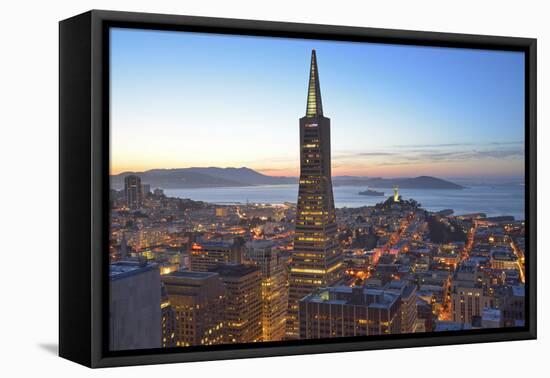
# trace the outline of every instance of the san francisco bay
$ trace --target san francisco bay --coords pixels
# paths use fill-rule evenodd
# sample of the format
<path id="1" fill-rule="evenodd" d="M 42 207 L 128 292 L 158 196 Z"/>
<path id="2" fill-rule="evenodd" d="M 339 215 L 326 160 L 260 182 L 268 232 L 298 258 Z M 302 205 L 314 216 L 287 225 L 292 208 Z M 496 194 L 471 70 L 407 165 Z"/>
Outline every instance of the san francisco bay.
<path id="1" fill-rule="evenodd" d="M 499 184 L 495 185 L 471 185 L 461 190 L 405 189 L 399 189 L 399 194 L 405 199 L 413 199 L 420 203 L 422 207 L 430 211 L 438 211 L 446 209 L 453 209 L 456 215 L 475 213 L 484 213 L 489 217 L 493 216 L 512 215 L 518 220 L 525 219 L 525 186 L 518 184 Z M 263 203 L 278 204 L 286 202 L 295 203 L 297 198 L 298 185 L 266 185 L 258 186 L 210 188 L 176 189 L 166 189 L 165 194 L 171 197 L 188 198 L 194 200 L 219 204 L 254 203 Z M 394 193 L 392 189 L 375 189 L 384 193 L 384 197 L 359 195 L 358 193 L 366 188 L 356 186 L 334 186 L 335 207 L 353 207 L 370 206 L 380 202 Z"/>

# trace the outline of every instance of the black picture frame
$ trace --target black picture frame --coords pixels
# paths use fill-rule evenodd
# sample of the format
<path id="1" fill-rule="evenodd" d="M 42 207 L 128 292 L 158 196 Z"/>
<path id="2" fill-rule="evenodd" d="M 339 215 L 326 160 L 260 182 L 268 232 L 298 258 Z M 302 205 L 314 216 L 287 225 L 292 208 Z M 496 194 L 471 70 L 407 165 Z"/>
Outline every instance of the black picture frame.
<path id="1" fill-rule="evenodd" d="M 532 339 L 536 338 L 536 68 L 536 39 L 396 30 L 198 17 L 93 10 L 60 22 L 59 37 L 59 155 L 59 204 L 59 352 L 60 356 L 90 367 L 148 364 L 319 353 Z M 108 283 L 106 277 L 108 254 L 103 252 L 108 243 L 109 153 L 109 46 L 108 29 L 113 26 L 147 29 L 191 31 L 197 32 L 400 44 L 519 51 L 525 52 L 525 104 L 526 246 L 529 253 L 526 259 L 526 323 L 524 327 L 405 335 L 375 336 L 339 339 L 290 341 L 286 342 L 145 350 L 110 352 L 107 347 L 108 323 Z"/>

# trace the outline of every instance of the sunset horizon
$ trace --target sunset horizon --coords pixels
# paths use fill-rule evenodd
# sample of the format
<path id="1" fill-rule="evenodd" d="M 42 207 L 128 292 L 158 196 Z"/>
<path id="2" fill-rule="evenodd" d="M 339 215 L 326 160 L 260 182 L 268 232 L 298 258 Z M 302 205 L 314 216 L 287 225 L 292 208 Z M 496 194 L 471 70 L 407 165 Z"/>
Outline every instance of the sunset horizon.
<path id="1" fill-rule="evenodd" d="M 352 171 L 341 171 L 338 169 L 333 169 L 332 177 L 346 177 L 344 176 L 370 178 L 374 177 L 387 178 L 406 178 L 426 176 L 448 179 L 475 179 L 484 177 L 494 179 L 519 179 L 524 180 L 524 175 L 520 174 L 516 174 L 502 175 L 498 174 L 490 175 L 485 174 L 473 175 L 455 175 L 442 172 L 441 173 L 433 172 L 428 174 L 417 171 L 409 171 L 395 174 L 387 173 L 364 173 Z M 195 168 L 207 168 L 236 169 L 247 168 L 263 175 L 276 178 L 279 177 L 299 178 L 299 168 L 293 171 L 287 171 L 276 169 L 264 169 L 247 166 L 221 166 L 205 165 L 203 166 L 177 166 L 161 167 L 123 168 L 116 170 L 111 170 L 109 175 L 114 176 L 125 174 L 134 174 L 157 170 L 179 170 Z"/>
<path id="2" fill-rule="evenodd" d="M 331 120 L 332 168 L 334 175 L 397 177 L 425 175 L 443 177 L 523 176 L 524 167 L 524 62 L 521 53 L 497 51 L 288 39 L 134 30 L 115 28 L 111 31 L 112 42 L 111 67 L 111 173 L 162 168 L 202 167 L 247 167 L 271 176 L 295 176 L 299 174 L 298 118 L 304 115 L 308 59 L 312 46 L 318 51 L 324 107 Z"/>

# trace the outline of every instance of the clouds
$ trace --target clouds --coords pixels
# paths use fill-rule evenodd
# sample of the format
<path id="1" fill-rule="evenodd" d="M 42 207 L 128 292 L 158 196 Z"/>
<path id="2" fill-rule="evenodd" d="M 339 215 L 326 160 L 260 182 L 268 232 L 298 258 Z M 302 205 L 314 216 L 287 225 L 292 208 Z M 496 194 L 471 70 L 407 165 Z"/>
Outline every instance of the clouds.
<path id="1" fill-rule="evenodd" d="M 408 155 L 406 151 L 402 156 L 405 160 L 414 161 L 425 161 L 429 162 L 448 161 L 456 161 L 479 160 L 492 158 L 497 159 L 520 158 L 524 156 L 524 150 L 522 146 L 517 148 L 498 149 L 486 147 L 475 147 L 471 149 L 462 149 L 451 151 L 440 151 L 436 150 L 422 153 L 415 155 Z"/>
<path id="2" fill-rule="evenodd" d="M 357 170 L 373 170 L 383 167 L 410 167 L 418 166 L 425 170 L 430 166 L 461 166 L 464 175 L 468 175 L 468 169 L 475 170 L 484 165 L 499 166 L 505 171 L 508 165 L 511 169 L 516 169 L 524 159 L 525 151 L 523 141 L 499 141 L 480 144 L 468 143 L 413 144 L 389 146 L 383 149 L 368 152 L 360 151 L 334 152 L 333 157 L 333 166 L 337 168 L 352 167 Z"/>
<path id="3" fill-rule="evenodd" d="M 333 154 L 333 158 L 344 158 L 365 157 L 381 157 L 392 156 L 396 155 L 396 153 L 390 152 L 356 152 L 358 153 L 350 152 L 336 152 Z"/>
<path id="4" fill-rule="evenodd" d="M 360 156 L 391 156 L 395 155 L 395 153 L 387 152 L 367 152 L 365 153 L 359 153 Z"/>
<path id="5" fill-rule="evenodd" d="M 440 147 L 447 147 L 464 146 L 471 145 L 473 144 L 465 143 L 442 143 L 438 144 L 409 144 L 395 145 L 392 147 L 403 148 L 418 148 L 431 147 L 435 148 Z"/>
<path id="6" fill-rule="evenodd" d="M 381 146 L 369 152 L 369 147 L 364 148 L 368 151 L 337 150 L 332 152 L 332 162 L 333 174 L 339 175 L 380 176 L 439 175 L 462 177 L 492 175 L 515 176 L 523 174 L 525 149 L 523 141 L 499 141 L 474 144 L 470 143 L 450 143 L 397 145 Z M 267 161 L 251 161 L 244 164 L 269 175 L 299 175 L 298 161 L 299 157 L 291 159 L 281 156 Z"/>

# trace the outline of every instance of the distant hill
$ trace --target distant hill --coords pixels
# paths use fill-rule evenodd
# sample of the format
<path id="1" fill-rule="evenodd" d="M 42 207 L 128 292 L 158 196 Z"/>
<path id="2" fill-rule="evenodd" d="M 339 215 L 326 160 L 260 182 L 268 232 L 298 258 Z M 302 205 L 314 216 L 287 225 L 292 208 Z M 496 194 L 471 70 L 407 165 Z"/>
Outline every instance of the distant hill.
<path id="1" fill-rule="evenodd" d="M 273 185 L 292 184 L 297 183 L 297 179 L 290 177 L 283 177 L 267 176 L 248 168 L 193 167 L 191 168 L 165 169 L 155 169 L 142 172 L 125 172 L 111 176 L 111 187 L 115 189 L 121 189 L 124 185 L 124 177 L 131 174 L 135 174 L 141 177 L 143 183 L 150 184 L 152 188 L 160 187 L 166 189 L 196 188 L 219 187 L 235 187 L 265 185 Z"/>
<path id="2" fill-rule="evenodd" d="M 248 168 L 191 167 L 193 168 L 161 169 L 154 169 L 143 172 L 125 172 L 111 176 L 111 188 L 120 190 L 124 185 L 124 177 L 131 174 L 135 174 L 141 177 L 143 183 L 149 184 L 153 188 L 159 187 L 166 189 L 200 188 L 219 187 L 239 187 L 250 186 L 296 184 L 298 180 L 296 177 L 274 176 L 268 176 Z M 367 186 L 371 188 L 393 188 L 396 184 L 399 188 L 408 189 L 463 189 L 464 187 L 448 181 L 428 176 L 422 176 L 414 178 L 396 178 L 392 179 L 351 176 L 334 176 L 333 180 L 334 186 Z"/>
<path id="3" fill-rule="evenodd" d="M 374 188 L 391 188 L 395 186 L 404 189 L 463 189 L 466 187 L 445 180 L 429 176 L 420 176 L 413 178 L 396 178 L 392 179 L 378 178 L 374 178 L 367 180 L 367 185 Z"/>
<path id="4" fill-rule="evenodd" d="M 333 178 L 333 182 L 335 186 L 367 186 L 371 188 L 392 188 L 396 186 L 403 189 L 463 189 L 466 188 L 462 186 L 449 181 L 429 176 L 421 176 L 413 178 L 387 178 L 373 177 L 345 176 L 338 176 Z"/>
<path id="5" fill-rule="evenodd" d="M 188 171 L 229 180 L 233 180 L 248 185 L 269 185 L 292 184 L 297 183 L 297 178 L 278 176 L 269 176 L 265 175 L 246 167 L 236 168 L 223 168 L 210 167 L 206 168 L 187 168 Z"/>

